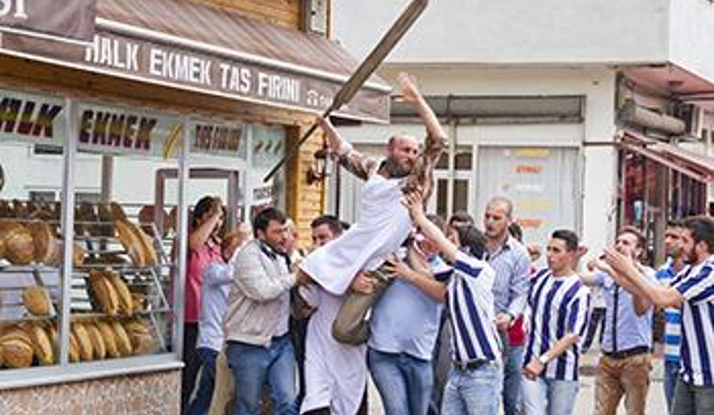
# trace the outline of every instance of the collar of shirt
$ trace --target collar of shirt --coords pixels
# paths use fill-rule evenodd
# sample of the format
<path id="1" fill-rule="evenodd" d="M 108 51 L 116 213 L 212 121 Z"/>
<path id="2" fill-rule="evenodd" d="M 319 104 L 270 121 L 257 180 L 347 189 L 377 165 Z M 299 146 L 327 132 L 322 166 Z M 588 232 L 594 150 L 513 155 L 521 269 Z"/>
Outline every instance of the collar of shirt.
<path id="1" fill-rule="evenodd" d="M 270 259 L 275 260 L 280 257 L 284 255 L 283 254 L 276 251 L 266 243 L 262 241 L 259 241 L 260 248 L 263 254 L 264 254 L 270 258 Z"/>
<path id="2" fill-rule="evenodd" d="M 498 248 L 497 250 L 492 253 L 488 253 L 487 256 L 487 261 L 492 259 L 502 254 L 503 253 L 511 250 L 511 246 L 513 237 L 509 235 L 504 241 Z"/>

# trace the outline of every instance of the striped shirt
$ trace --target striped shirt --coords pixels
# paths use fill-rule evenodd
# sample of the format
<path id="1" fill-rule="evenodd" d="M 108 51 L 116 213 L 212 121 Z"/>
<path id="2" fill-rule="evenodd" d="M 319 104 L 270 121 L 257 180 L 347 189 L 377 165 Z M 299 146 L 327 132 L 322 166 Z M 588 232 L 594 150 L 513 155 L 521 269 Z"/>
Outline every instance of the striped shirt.
<path id="1" fill-rule="evenodd" d="M 714 365 L 714 314 L 714 254 L 698 265 L 690 267 L 687 271 L 679 273 L 672 283 L 672 287 L 679 291 L 685 300 L 682 307 L 682 340 L 680 352 L 681 375 L 684 382 L 696 386 L 714 387 L 714 374 L 712 369 Z"/>
<path id="2" fill-rule="evenodd" d="M 675 363 L 679 362 L 680 355 L 679 351 L 681 339 L 680 331 L 681 319 L 681 313 L 679 308 L 673 307 L 667 307 L 664 312 L 665 325 L 664 340 L 664 356 L 666 361 Z M 669 286 L 677 274 L 672 267 L 673 263 L 672 259 L 668 258 L 661 268 L 657 271 L 655 275 L 660 284 L 665 286 Z"/>
<path id="3" fill-rule="evenodd" d="M 454 271 L 449 283 L 446 305 L 449 311 L 452 334 L 451 344 L 452 360 L 458 363 L 466 363 L 478 360 L 489 360 L 500 361 L 500 342 L 495 323 L 494 301 L 492 289 L 495 277 L 495 273 L 488 263 L 462 252 L 458 251 L 454 265 Z"/>
<path id="4" fill-rule="evenodd" d="M 559 340 L 569 333 L 575 333 L 583 339 L 588 325 L 590 301 L 589 289 L 585 287 L 580 278 L 575 274 L 564 277 L 554 277 L 550 270 L 546 269 L 539 272 L 532 281 L 531 287 L 528 297 L 530 329 L 523 363 L 527 364 L 535 358 L 547 352 Z M 541 376 L 548 379 L 574 381 L 578 379 L 578 371 L 580 351 L 580 340 L 570 348 L 547 364 Z"/>

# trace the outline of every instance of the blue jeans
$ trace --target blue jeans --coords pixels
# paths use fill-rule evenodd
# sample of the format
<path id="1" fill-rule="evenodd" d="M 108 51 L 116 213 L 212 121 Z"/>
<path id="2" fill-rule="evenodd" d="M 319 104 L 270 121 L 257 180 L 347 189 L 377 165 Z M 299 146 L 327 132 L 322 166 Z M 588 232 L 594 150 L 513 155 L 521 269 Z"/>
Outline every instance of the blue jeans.
<path id="1" fill-rule="evenodd" d="M 673 404 L 671 411 L 671 415 L 697 415 L 714 414 L 714 386 L 700 387 L 685 383 L 680 376 L 677 380 L 674 393 Z"/>
<path id="2" fill-rule="evenodd" d="M 668 411 L 670 414 L 672 409 L 672 403 L 674 395 L 674 390 L 680 367 L 679 362 L 674 361 L 670 361 L 665 359 L 664 370 L 664 377 L 663 382 L 664 390 Z"/>
<path id="3" fill-rule="evenodd" d="M 295 383 L 295 358 L 293 346 L 288 334 L 274 339 L 268 347 L 258 346 L 232 341 L 228 342 L 227 356 L 230 367 L 235 379 L 235 393 L 236 397 L 233 411 L 233 415 L 261 415 L 261 395 L 263 387 L 266 383 L 269 389 L 275 415 L 294 415 L 297 409 L 295 402 L 296 398 Z"/>
<path id="4" fill-rule="evenodd" d="M 367 356 L 369 369 L 377 389 L 382 399 L 385 415 L 426 415 L 430 401 L 433 383 L 432 365 L 430 361 L 416 358 L 406 354 L 383 353 L 369 347 Z"/>
<path id="5" fill-rule="evenodd" d="M 523 415 L 571 415 L 574 409 L 580 384 L 576 381 L 557 380 L 553 379 L 538 378 L 535 380 L 524 379 L 523 384 Z"/>
<path id="6" fill-rule="evenodd" d="M 216 366 L 216 359 L 218 355 L 217 351 L 207 348 L 198 348 L 197 351 L 200 362 L 200 376 L 198 389 L 183 415 L 203 415 L 207 414 L 210 407 L 214 386 Z"/>
<path id="7" fill-rule="evenodd" d="M 504 415 L 519 415 L 522 400 L 521 393 L 523 378 L 522 373 L 523 361 L 523 354 L 524 350 L 523 346 L 510 346 L 507 335 L 502 335 L 504 371 L 502 400 L 504 409 Z"/>
<path id="8" fill-rule="evenodd" d="M 444 391 L 441 411 L 441 415 L 497 415 L 503 383 L 503 369 L 501 363 L 491 363 L 478 369 L 472 370 L 461 370 L 452 368 Z"/>

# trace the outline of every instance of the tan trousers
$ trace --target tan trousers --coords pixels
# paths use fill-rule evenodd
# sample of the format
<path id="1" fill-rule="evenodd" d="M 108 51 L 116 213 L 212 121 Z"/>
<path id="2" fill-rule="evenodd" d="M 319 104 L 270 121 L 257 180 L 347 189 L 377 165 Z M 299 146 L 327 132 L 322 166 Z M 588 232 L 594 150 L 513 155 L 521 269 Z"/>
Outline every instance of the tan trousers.
<path id="1" fill-rule="evenodd" d="M 345 344 L 358 345 L 365 343 L 369 337 L 369 323 L 366 317 L 368 313 L 381 297 L 391 283 L 392 279 L 382 269 L 378 269 L 369 273 L 374 289 L 370 294 L 363 294 L 350 291 L 341 306 L 332 328 L 333 337 L 338 341 Z"/>
<path id="2" fill-rule="evenodd" d="M 650 381 L 650 374 L 652 367 L 651 354 L 645 353 L 621 359 L 617 359 L 603 355 L 600 359 L 596 378 L 595 401 L 596 406 L 595 411 L 596 415 L 615 415 L 621 399 L 624 393 L 626 411 L 628 415 L 645 415 L 645 409 Z"/>
<path id="3" fill-rule="evenodd" d="M 235 396 L 235 386 L 233 374 L 228 364 L 228 360 L 226 354 L 226 348 L 224 347 L 219 354 L 216 361 L 216 369 L 214 387 L 211 403 L 209 411 L 209 415 L 230 415 L 232 411 Z"/>

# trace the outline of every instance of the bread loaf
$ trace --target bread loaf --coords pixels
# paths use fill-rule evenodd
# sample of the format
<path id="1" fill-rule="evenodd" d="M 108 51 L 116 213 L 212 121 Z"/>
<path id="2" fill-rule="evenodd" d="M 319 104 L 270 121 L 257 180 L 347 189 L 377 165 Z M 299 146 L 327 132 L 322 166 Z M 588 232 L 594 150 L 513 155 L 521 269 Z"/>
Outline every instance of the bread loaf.
<path id="1" fill-rule="evenodd" d="M 114 331 L 108 323 L 104 321 L 99 321 L 95 324 L 101 334 L 106 350 L 106 355 L 111 358 L 115 358 L 122 357 L 118 349 L 116 337 Z"/>
<path id="2" fill-rule="evenodd" d="M 4 257 L 11 263 L 15 265 L 26 265 L 32 262 L 34 258 L 34 251 L 35 249 L 32 235 L 28 229 L 20 223 L 10 220 L 2 220 L 0 223 L 0 237 L 3 241 L 4 249 Z"/>
<path id="3" fill-rule="evenodd" d="M 22 296 L 24 305 L 28 312 L 37 316 L 46 316 L 50 315 L 52 308 L 48 291 L 44 287 L 33 285 L 24 289 Z"/>
<path id="4" fill-rule="evenodd" d="M 119 296 L 116 290 L 108 279 L 107 279 L 102 271 L 95 270 L 91 270 L 89 276 L 89 283 L 91 294 L 100 307 L 102 311 L 111 316 L 117 315 L 119 310 Z"/>
<path id="5" fill-rule="evenodd" d="M 18 339 L 11 339 L 0 343 L 2 350 L 3 360 L 5 365 L 10 368 L 26 368 L 31 366 L 33 361 L 34 355 L 32 347 L 27 343 Z"/>
<path id="6" fill-rule="evenodd" d="M 45 221 L 39 220 L 35 220 L 28 223 L 27 226 L 30 231 L 31 232 L 34 244 L 34 258 L 35 262 L 45 264 L 50 264 L 53 256 L 55 255 L 57 240 L 50 226 Z"/>
<path id="7" fill-rule="evenodd" d="M 119 311 L 122 315 L 129 316 L 133 315 L 133 302 L 131 293 L 128 286 L 125 281 L 121 278 L 117 272 L 113 271 L 105 271 L 104 277 L 107 278 L 117 293 L 119 302 Z"/>
<path id="8" fill-rule="evenodd" d="M 110 323 L 110 324 L 114 332 L 117 345 L 117 349 L 120 355 L 123 357 L 131 356 L 133 353 L 133 348 L 131 342 L 131 340 L 123 326 L 120 322 L 114 321 Z"/>
<path id="9" fill-rule="evenodd" d="M 143 243 L 137 234 L 133 229 L 133 225 L 126 220 L 115 220 L 114 224 L 117 235 L 122 245 L 136 266 L 146 266 L 146 261 L 143 247 Z"/>
<path id="10" fill-rule="evenodd" d="M 32 324 L 29 329 L 33 343 L 32 344 L 35 356 L 36 356 L 40 365 L 50 365 L 54 363 L 54 353 L 53 344 L 48 334 L 43 327 L 38 324 Z"/>
<path id="11" fill-rule="evenodd" d="M 94 355 L 94 351 L 92 343 L 88 333 L 87 332 L 82 323 L 72 323 L 72 332 L 75 336 L 79 347 L 80 361 L 89 361 L 93 360 Z"/>
<path id="12" fill-rule="evenodd" d="M 100 331 L 96 325 L 91 323 L 85 324 L 85 328 L 92 344 L 95 359 L 100 360 L 105 359 L 107 354 L 107 350 L 105 342 L 103 337 Z"/>

